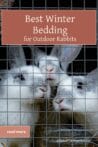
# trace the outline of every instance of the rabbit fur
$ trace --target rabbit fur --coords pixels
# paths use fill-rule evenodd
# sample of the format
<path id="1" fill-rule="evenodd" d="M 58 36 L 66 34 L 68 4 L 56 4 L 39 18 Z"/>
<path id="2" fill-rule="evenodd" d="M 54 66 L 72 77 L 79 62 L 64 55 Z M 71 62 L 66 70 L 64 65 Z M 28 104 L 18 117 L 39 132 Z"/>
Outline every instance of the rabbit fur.
<path id="1" fill-rule="evenodd" d="M 98 69 L 96 69 L 92 71 L 85 76 L 68 76 L 65 68 L 65 74 L 63 74 L 63 79 L 59 82 L 56 96 L 53 100 L 53 104 L 55 111 L 68 112 L 66 111 L 73 112 L 73 113 L 76 112 L 82 113 L 85 117 L 86 124 L 87 122 L 89 123 L 84 125 L 86 125 L 85 127 L 90 129 L 90 132 L 94 135 L 96 132 L 98 135 L 98 113 L 97 115 L 98 107 L 98 73 Z M 71 57 L 72 61 L 73 60 L 75 56 L 76 57 L 74 53 L 70 53 L 69 59 Z M 65 57 L 65 59 L 67 55 L 66 53 Z M 73 58 L 72 59 L 72 54 L 73 54 Z M 66 51 L 66 46 L 65 49 Z"/>
<path id="2" fill-rule="evenodd" d="M 41 72 L 39 68 L 33 65 L 26 66 L 25 58 L 23 50 L 21 46 L 15 46 L 17 47 L 12 46 L 10 47 L 9 48 L 9 53 L 10 65 L 11 69 L 7 71 L 4 72 L 6 72 L 3 77 L 0 83 L 0 125 L 25 125 L 32 126 L 31 129 L 31 134 L 35 133 L 34 132 L 35 124 L 37 122 L 39 114 L 38 109 L 39 111 L 39 108 L 37 104 L 34 105 L 34 101 L 36 104 L 38 100 L 44 98 L 48 98 L 50 94 L 50 90 L 49 86 L 46 82 L 46 81 Z M 30 147 L 30 143 L 28 143 L 29 141 L 25 139 L 22 139 L 23 143 L 17 142 L 17 146 L 20 147 Z M 7 143 L 9 146 L 10 147 L 11 143 L 15 141 L 12 140 Z M 2 142 L 2 139 L 0 139 L 0 142 Z M 6 140 L 5 138 L 5 142 L 6 144 Z"/>
<path id="3" fill-rule="evenodd" d="M 32 53 L 32 58 L 34 58 L 36 66 L 37 64 L 41 70 L 41 71 L 47 80 L 49 81 L 51 87 L 52 86 L 57 86 L 59 83 L 63 78 L 63 76 L 62 76 L 65 72 L 67 68 L 69 63 L 73 60 L 73 58 L 77 57 L 77 55 L 78 55 L 80 51 L 82 46 L 80 45 L 77 46 L 73 45 L 74 46 L 70 45 L 65 46 L 63 45 L 58 45 L 54 46 L 50 54 L 51 55 L 48 55 L 39 49 L 38 48 L 34 49 L 34 46 L 30 46 Z M 66 51 L 65 49 L 66 47 Z M 73 56 L 72 54 L 73 52 Z"/>
<path id="4" fill-rule="evenodd" d="M 87 123 L 88 121 L 89 125 L 85 127 L 89 127 L 91 130 L 92 134 L 94 134 L 98 128 L 98 116 L 96 112 L 98 108 L 97 109 L 98 103 L 98 92 L 97 88 L 98 82 L 97 84 L 98 78 L 98 69 L 94 69 L 96 70 L 90 72 L 87 76 L 68 76 L 67 72 L 67 68 L 71 62 L 75 60 L 81 50 L 82 46 L 83 45 L 57 45 L 59 46 L 54 46 L 54 47 L 51 52 L 50 55 L 47 55 L 43 52 L 37 48 L 35 52 L 35 58 L 36 56 L 35 63 L 40 66 L 38 67 L 42 70 L 41 71 L 49 81 L 51 86 L 58 86 L 57 91 L 56 97 L 53 100 L 53 105 L 55 110 L 58 111 L 63 111 L 79 112 L 85 115 Z M 31 47 L 32 51 L 32 53 L 34 52 L 33 47 Z"/>

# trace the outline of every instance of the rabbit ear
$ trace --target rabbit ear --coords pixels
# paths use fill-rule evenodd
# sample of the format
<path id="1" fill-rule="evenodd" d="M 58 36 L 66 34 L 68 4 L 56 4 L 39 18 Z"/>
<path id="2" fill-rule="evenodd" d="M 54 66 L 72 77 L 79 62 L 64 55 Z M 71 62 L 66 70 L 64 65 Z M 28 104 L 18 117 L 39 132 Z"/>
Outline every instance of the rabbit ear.
<path id="1" fill-rule="evenodd" d="M 92 83 L 92 84 L 96 86 L 96 85 L 98 81 L 98 68 L 96 68 L 96 69 L 90 72 L 87 76 L 87 81 Z"/>
<path id="2" fill-rule="evenodd" d="M 63 70 L 66 71 L 67 68 L 69 63 L 71 63 L 78 55 L 82 47 L 82 45 L 64 45 L 66 46 L 61 46 L 61 54 L 60 58 L 61 64 Z"/>
<path id="3" fill-rule="evenodd" d="M 24 52 L 22 46 L 9 46 L 8 55 L 10 68 L 22 66 L 27 64 L 26 63 Z"/>
<path id="4" fill-rule="evenodd" d="M 31 49 L 32 58 L 35 64 L 38 64 L 41 57 L 46 56 L 46 54 L 37 47 L 35 46 L 29 46 Z"/>
<path id="5" fill-rule="evenodd" d="M 64 45 L 66 46 L 61 46 L 61 61 L 63 62 L 64 61 L 68 63 L 71 63 L 78 55 L 82 47 L 82 45 Z"/>
<path id="6" fill-rule="evenodd" d="M 60 51 L 61 47 L 60 45 L 55 45 L 51 51 L 50 55 L 55 56 L 59 58 L 61 55 L 61 49 Z"/>
<path id="7" fill-rule="evenodd" d="M 82 47 L 82 45 L 57 45 L 59 46 L 54 46 L 53 51 L 52 49 L 51 55 L 56 56 L 58 57 L 61 63 L 61 65 L 64 71 L 66 71 L 66 69 L 69 63 L 71 63 L 78 55 Z"/>

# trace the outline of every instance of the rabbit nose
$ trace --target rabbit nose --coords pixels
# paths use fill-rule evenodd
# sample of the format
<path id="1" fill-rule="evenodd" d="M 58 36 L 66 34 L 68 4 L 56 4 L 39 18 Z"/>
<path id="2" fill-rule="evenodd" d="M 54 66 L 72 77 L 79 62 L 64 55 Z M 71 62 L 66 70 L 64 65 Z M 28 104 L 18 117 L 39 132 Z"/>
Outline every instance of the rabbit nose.
<path id="1" fill-rule="evenodd" d="M 61 99 L 57 99 L 54 101 L 58 104 L 62 103 L 64 99 L 63 98 Z"/>
<path id="2" fill-rule="evenodd" d="M 48 66 L 47 69 L 48 72 L 51 72 L 55 69 L 52 67 Z"/>
<path id="3" fill-rule="evenodd" d="M 39 88 L 42 92 L 46 92 L 46 88 L 45 87 L 41 87 Z"/>

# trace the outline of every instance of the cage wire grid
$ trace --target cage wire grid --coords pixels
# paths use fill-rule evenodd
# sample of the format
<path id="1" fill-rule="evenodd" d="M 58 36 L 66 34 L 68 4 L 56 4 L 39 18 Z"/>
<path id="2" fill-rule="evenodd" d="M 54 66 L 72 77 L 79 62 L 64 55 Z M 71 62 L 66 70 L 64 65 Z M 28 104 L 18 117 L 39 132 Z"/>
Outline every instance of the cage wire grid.
<path id="1" fill-rule="evenodd" d="M 40 0 L 40 2 L 37 0 L 33 0 L 29 2 L 28 2 L 25 0 L 16 0 L 14 5 L 12 6 L 14 7 L 9 6 L 9 2 L 6 0 L 7 1 L 7 5 L 5 6 L 0 6 L 1 9 L 22 9 L 30 9 L 34 10 L 39 9 L 45 10 L 52 9 L 56 10 L 54 9 L 63 10 L 61 9 L 68 10 L 77 10 L 77 9 L 81 10 L 85 10 L 89 9 L 92 10 L 96 9 L 97 11 L 97 18 L 98 16 L 98 9 L 97 0 L 93 0 L 90 4 L 89 0 L 71 0 L 67 0 L 67 3 L 63 0 L 54 0 L 53 2 L 48 0 Z M 75 60 L 69 67 L 68 70 L 68 74 L 75 75 L 79 74 L 80 75 L 86 75 L 89 70 L 90 72 L 93 66 L 93 70 L 97 65 L 98 68 L 98 30 L 97 32 L 97 45 L 95 46 L 83 46 L 82 53 L 82 59 L 81 57 L 76 59 Z M 7 117 L 7 124 L 3 124 L 5 125 L 9 125 L 9 115 L 13 116 L 12 115 L 12 113 L 16 113 L 19 118 L 19 123 L 14 125 L 29 125 L 27 124 L 23 124 L 21 121 L 22 113 L 29 114 L 36 110 L 32 110 L 32 112 L 26 112 L 22 111 L 21 104 L 22 101 L 21 96 L 21 85 L 20 87 L 20 100 L 19 98 L 20 104 L 20 108 L 18 112 L 17 111 L 9 112 L 9 102 L 8 95 L 8 91 L 7 89 L 7 98 L 3 99 L 7 102 L 7 111 L 0 112 L 0 114 L 4 113 L 6 114 L 5 117 Z M 8 59 L 8 57 L 9 46 L 6 46 L 7 51 L 6 55 L 7 58 L 0 58 L 0 65 L 4 62 L 6 62 L 7 69 L 9 69 L 9 64 L 8 64 L 10 59 Z M 49 124 L 47 122 L 47 113 L 48 107 L 46 102 L 46 113 L 45 111 L 46 117 L 46 123 L 44 124 L 46 126 L 46 137 L 47 135 L 47 129 Z M 37 46 L 43 48 L 44 48 L 46 53 L 48 52 L 49 48 L 49 47 L 52 48 L 53 46 L 48 46 L 44 45 L 42 46 Z M 89 50 L 88 52 L 89 49 L 92 54 L 92 51 L 90 50 L 94 50 L 95 53 L 94 56 L 89 58 L 87 54 L 88 54 Z M 85 139 L 86 137 L 86 116 L 86 100 L 85 103 Z M 34 132 L 31 137 L 31 138 L 33 141 L 33 146 L 35 146 L 34 141 L 35 139 Z M 72 115 L 72 140 L 73 138 L 73 123 L 74 125 L 73 118 L 73 112 Z M 81 68 L 80 71 L 74 71 L 74 67 L 75 68 L 79 68 L 79 67 Z M 0 49 L 6 48 L 5 47 L 5 46 L 0 45 Z M 71 146 L 71 147 L 75 147 L 75 146 L 72 141 Z M 61 138 L 61 134 L 60 131 L 59 131 L 59 139 Z M 9 144 L 10 139 L 7 138 L 7 143 Z M 75 64 L 81 62 L 80 67 L 79 64 L 76 64 L 76 67 L 75 67 L 74 63 Z M 61 126 L 62 124 L 59 123 L 59 130 L 60 130 Z M 28 57 L 27 61 L 29 62 L 33 59 L 29 59 Z M 48 143 L 46 141 L 45 146 L 48 147 Z M 58 143 L 58 147 L 61 147 L 61 145 L 62 144 Z M 59 116 L 58 118 L 60 123 L 60 114 L 59 112 Z M 88 67 L 88 64 L 91 64 L 92 67 Z M 88 144 L 84 143 L 84 146 L 87 147 L 87 145 Z M 6 84 L 7 88 L 8 89 L 8 88 L 9 83 Z M 85 99 L 86 97 L 86 89 L 85 91 Z M 28 47 L 24 45 L 23 47 L 26 48 Z M 97 89 L 95 90 L 98 90 L 98 86 L 97 84 Z M 56 125 L 54 124 L 50 124 L 54 126 Z M 22 142 L 22 139 L 20 139 L 20 142 Z M 97 22 L 97 27 L 98 25 L 98 20 Z M 72 87 L 74 86 L 74 82 L 72 86 Z M 64 7 L 64 2 L 65 2 L 65 6 Z M 28 3 L 30 3 L 29 5 L 28 7 Z M 1 31 L 1 35 L 2 37 L 2 33 Z M 96 53 L 96 57 L 95 59 L 95 55 Z M 29 74 L 33 74 L 33 72 Z M 34 124 L 30 124 L 31 126 Z M 47 62 L 46 65 L 47 67 Z M 43 124 L 39 124 L 42 125 L 43 125 Z M 1 71 L 3 71 L 2 69 Z M 68 86 L 67 84 L 66 86 Z M 73 92 L 73 88 L 72 89 Z M 11 98 L 10 100 L 12 100 Z M 93 111 L 92 113 L 94 113 Z M 98 125 L 97 123 L 96 125 Z"/>

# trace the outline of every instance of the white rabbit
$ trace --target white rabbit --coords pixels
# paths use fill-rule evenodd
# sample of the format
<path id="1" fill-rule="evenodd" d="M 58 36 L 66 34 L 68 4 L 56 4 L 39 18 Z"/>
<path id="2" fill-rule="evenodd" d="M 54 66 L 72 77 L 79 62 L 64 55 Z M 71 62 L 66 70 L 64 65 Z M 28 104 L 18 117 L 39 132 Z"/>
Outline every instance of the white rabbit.
<path id="1" fill-rule="evenodd" d="M 56 47 L 55 45 L 50 54 L 51 55 L 48 55 L 40 50 L 41 49 L 35 48 L 32 46 L 30 46 L 32 50 L 32 57 L 35 58 L 35 62 L 39 67 L 46 78 L 47 79 L 48 79 L 51 86 L 57 86 L 62 78 L 62 76 L 66 70 L 68 64 L 73 60 L 73 56 L 71 56 L 71 54 L 73 55 L 74 53 L 74 58 L 78 55 L 80 51 L 82 46 L 76 45 L 78 46 L 74 45 L 73 46 L 69 45 L 64 45 L 66 46 L 62 45 L 57 45 Z M 70 56 L 70 61 L 69 59 Z M 66 55 L 67 53 L 67 57 Z"/>
<path id="2" fill-rule="evenodd" d="M 32 136 L 34 132 L 34 127 L 36 122 L 37 122 L 39 114 L 37 105 L 34 106 L 34 102 L 41 98 L 48 98 L 50 94 L 50 89 L 48 85 L 39 68 L 35 66 L 29 65 L 31 66 L 24 65 L 26 64 L 24 55 L 22 47 L 16 46 L 18 47 L 12 47 L 14 46 L 10 47 L 9 46 L 9 50 L 10 66 L 10 67 L 13 68 L 8 71 L 7 72 L 1 81 L 0 86 L 0 125 L 24 125 L 31 126 L 31 132 Z M 20 139 L 21 143 L 19 142 L 18 141 L 18 146 L 21 147 L 30 147 L 30 139 Z M 7 146 L 11 147 L 10 146 L 12 142 L 15 142 L 15 140 L 10 140 Z M 1 138 L 0 141 L 1 142 L 2 142 Z M 6 138 L 5 141 L 6 143 Z"/>
<path id="3" fill-rule="evenodd" d="M 97 86 L 95 88 L 95 84 L 94 86 L 92 85 L 96 83 L 94 83 L 90 84 L 86 77 L 80 76 L 65 76 L 66 79 L 60 82 L 60 84 L 59 84 L 56 97 L 55 96 L 53 103 L 56 111 L 57 110 L 68 110 L 68 111 L 72 110 L 74 112 L 84 112 L 85 114 L 85 110 L 87 112 L 93 112 L 93 111 L 95 112 L 97 107 L 96 106 L 98 101 L 97 88 L 96 90 Z"/>
<path id="4" fill-rule="evenodd" d="M 59 84 L 56 97 L 53 100 L 53 105 L 55 110 L 58 111 L 64 112 L 68 111 L 73 112 L 78 112 L 82 113 L 85 117 L 86 124 L 87 123 L 88 123 L 86 127 L 92 129 L 90 130 L 93 135 L 97 132 L 98 135 L 98 132 L 98 97 L 98 69 L 96 69 L 86 76 L 68 76 L 67 74 L 63 75 L 63 79 Z M 65 76 L 65 80 L 64 78 Z M 74 54 L 73 55 L 74 57 Z"/>

